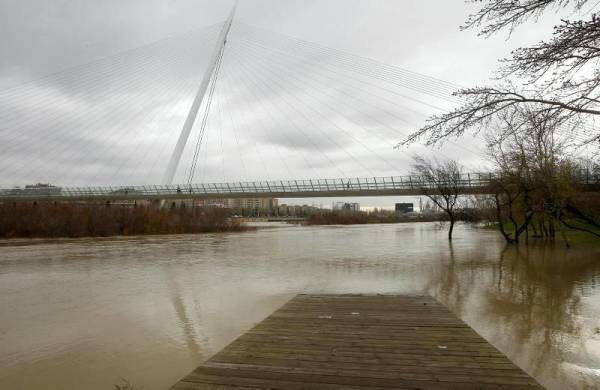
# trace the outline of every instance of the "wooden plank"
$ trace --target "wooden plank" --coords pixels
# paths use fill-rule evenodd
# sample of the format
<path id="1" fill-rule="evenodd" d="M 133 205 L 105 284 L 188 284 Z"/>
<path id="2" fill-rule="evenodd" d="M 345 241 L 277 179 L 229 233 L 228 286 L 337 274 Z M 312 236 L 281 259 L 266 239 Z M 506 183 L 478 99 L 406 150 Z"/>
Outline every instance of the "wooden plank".
<path id="1" fill-rule="evenodd" d="M 369 390 L 394 389 L 536 389 L 543 388 L 495 348 L 433 298 L 425 297 L 370 295 L 298 295 L 218 353 L 172 387 L 178 390 L 207 389 L 313 389 L 317 390 L 360 389 Z"/>

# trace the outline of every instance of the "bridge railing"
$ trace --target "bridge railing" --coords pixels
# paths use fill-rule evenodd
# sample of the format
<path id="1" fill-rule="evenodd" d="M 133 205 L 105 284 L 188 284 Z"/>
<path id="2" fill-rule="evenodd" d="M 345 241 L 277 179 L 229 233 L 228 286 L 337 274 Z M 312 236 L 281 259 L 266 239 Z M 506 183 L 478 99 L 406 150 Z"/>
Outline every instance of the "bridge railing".
<path id="1" fill-rule="evenodd" d="M 17 188 L 0 190 L 0 199 L 70 199 L 103 198 L 107 199 L 134 198 L 186 197 L 219 196 L 225 198 L 229 195 L 240 196 L 246 194 L 253 197 L 260 193 L 264 196 L 283 194 L 291 194 L 332 193 L 341 196 L 346 192 L 351 195 L 359 193 L 394 191 L 403 191 L 434 189 L 442 183 L 436 182 L 429 182 L 418 176 L 401 176 L 300 180 L 293 180 L 216 183 L 203 183 L 170 185 L 124 186 L 70 187 L 57 187 L 45 185 L 39 187 L 31 186 L 24 188 Z M 468 188 L 476 189 L 489 186 L 491 181 L 497 177 L 490 173 L 481 173 L 475 172 L 462 174 L 457 182 L 454 180 L 446 185 L 458 186 L 466 193 Z M 584 184 L 600 184 L 600 174 L 590 175 L 589 171 L 575 174 L 575 181 Z"/>

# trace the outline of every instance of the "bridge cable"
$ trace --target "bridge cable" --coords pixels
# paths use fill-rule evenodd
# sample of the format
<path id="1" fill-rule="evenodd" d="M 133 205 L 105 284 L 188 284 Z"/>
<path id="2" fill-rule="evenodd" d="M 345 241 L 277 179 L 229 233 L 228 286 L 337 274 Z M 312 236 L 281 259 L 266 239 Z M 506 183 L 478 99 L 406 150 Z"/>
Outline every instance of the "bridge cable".
<path id="1" fill-rule="evenodd" d="M 275 91 L 272 86 L 260 79 L 256 77 L 251 77 L 256 75 L 254 75 L 245 68 L 246 75 L 253 79 L 261 81 L 261 84 L 256 84 L 256 86 L 263 84 L 264 88 L 260 88 L 264 93 L 270 90 L 272 95 L 277 96 L 281 98 L 281 102 L 285 104 L 288 108 L 294 111 L 299 112 L 297 108 L 292 105 L 280 94 Z M 336 167 L 339 171 L 341 168 L 335 164 L 329 155 L 320 147 L 318 143 L 314 142 L 307 133 L 303 130 L 302 126 L 298 126 L 295 122 L 291 121 L 289 122 L 306 137 L 316 150 L 317 150 L 328 160 L 332 167 Z M 328 135 L 317 128 L 326 138 L 331 139 Z M 262 96 L 267 96 L 270 94 L 265 94 Z M 347 176 L 343 173 L 342 171 L 343 176 Z"/>
<path id="2" fill-rule="evenodd" d="M 309 122 L 313 124 L 321 133 L 341 150 L 347 154 L 364 169 L 369 170 L 358 158 L 350 153 L 326 133 L 320 130 L 318 125 L 301 111 L 297 109 L 297 106 L 290 104 L 283 95 L 277 95 L 291 107 L 293 108 Z M 352 139 L 363 147 L 367 149 L 367 151 L 374 155 L 394 170 L 398 169 L 390 164 L 387 160 L 383 158 L 376 152 L 357 139 L 351 134 L 326 117 L 321 115 L 320 118 L 326 121 L 340 131 L 346 134 L 346 136 Z M 299 99 L 297 94 L 292 95 L 301 103 L 315 113 L 319 115 L 319 112 L 303 100 Z M 282 84 L 277 81 L 277 85 L 281 88 Z M 253 67 L 256 72 L 259 72 L 257 68 Z M 277 76 L 278 81 L 282 79 Z M 270 84 L 264 83 L 268 85 Z"/>
<path id="3" fill-rule="evenodd" d="M 268 164 L 266 164 L 263 157 L 263 153 L 259 150 L 257 140 L 256 142 L 256 137 L 251 137 L 254 148 L 255 153 L 254 154 L 258 158 L 261 165 L 266 178 L 270 177 L 269 171 Z M 238 83 L 234 83 L 234 77 L 229 72 L 226 78 L 226 82 L 229 87 L 239 93 L 239 89 L 234 88 L 234 85 L 238 85 L 245 84 L 240 81 Z M 245 109 L 240 109 L 242 118 L 241 123 L 245 124 L 248 127 L 249 120 L 247 118 Z M 246 101 L 247 104 L 243 104 L 242 107 L 250 107 L 250 102 Z M 244 99 L 245 95 L 241 94 L 241 99 Z"/>
<path id="4" fill-rule="evenodd" d="M 330 83 L 324 84 L 329 88 L 337 91 L 348 97 L 369 105 L 376 109 L 381 109 L 381 107 L 377 107 L 365 100 L 358 97 L 357 94 L 351 94 L 334 86 L 341 83 L 347 84 L 344 79 L 336 79 L 335 78 L 335 83 Z M 397 129 L 391 127 L 375 117 L 369 116 L 372 120 L 379 123 L 386 128 L 392 130 L 397 135 L 404 137 L 408 134 L 404 133 L 400 133 Z M 399 116 L 393 111 L 386 110 L 387 113 L 404 122 L 416 127 L 417 124 L 409 121 L 404 118 Z M 481 154 L 458 144 L 456 145 L 461 148 L 479 156 L 480 158 Z M 295 64 L 296 65 L 285 64 L 286 69 L 293 66 L 297 69 L 299 65 L 306 67 L 305 63 L 299 64 L 301 65 Z M 264 55 L 254 56 L 254 59 L 266 61 Z M 283 63 L 277 59 L 271 57 L 268 62 L 277 61 L 283 68 Z M 390 100 L 384 97 L 383 96 L 373 95 L 379 100 Z M 420 114 L 424 116 L 428 115 L 409 108 L 408 109 Z M 245 51 L 246 55 L 252 55 L 251 52 Z M 334 80 L 331 76 L 324 76 L 331 80 Z M 393 105 L 397 105 L 397 103 L 390 101 Z M 359 89 L 362 93 L 367 91 Z M 452 144 L 457 144 L 451 141 L 449 142 Z M 355 111 L 356 111 L 356 108 L 351 108 Z M 309 71 L 305 70 L 305 74 Z M 310 80 L 314 82 L 314 78 Z M 402 106 L 401 107 L 406 109 L 406 107 Z M 380 136 L 379 138 L 383 140 Z"/>
<path id="5" fill-rule="evenodd" d="M 253 102 L 259 106 L 264 114 L 274 121 L 276 117 L 269 111 L 263 103 L 263 99 L 254 93 L 254 87 L 258 85 L 257 82 L 252 80 L 252 78 L 242 77 L 242 73 L 238 70 L 237 74 L 240 77 L 236 80 L 244 80 L 248 82 L 253 81 L 250 87 L 245 88 L 251 96 Z M 271 143 L 271 149 L 275 151 L 279 156 L 283 167 L 289 176 L 291 171 L 287 162 L 287 159 L 282 153 L 283 144 L 277 147 Z M 304 152 L 301 148 L 297 151 L 308 168 L 317 174 L 314 166 L 306 156 Z M 262 127 L 263 139 L 268 140 L 270 135 L 265 132 L 266 127 Z M 306 139 L 309 139 L 308 135 L 301 129 L 299 129 L 306 137 Z M 242 64 L 239 60 L 235 63 Z M 269 101 L 272 106 L 275 105 Z"/>
<path id="6" fill-rule="evenodd" d="M 421 78 L 419 82 L 424 82 L 429 85 L 430 88 L 435 88 L 437 83 L 447 84 L 445 85 L 455 90 L 464 88 L 456 84 L 450 83 L 414 72 L 405 70 L 404 69 L 380 63 L 374 60 L 343 52 L 337 49 L 328 48 L 328 47 L 311 42 L 300 40 L 296 38 L 292 38 L 281 34 L 270 33 L 268 38 L 272 38 L 275 35 L 279 35 L 292 42 L 299 43 L 305 46 L 313 45 L 313 49 L 324 51 L 329 54 L 334 53 L 343 53 L 348 58 L 358 58 L 378 67 L 383 66 L 387 68 L 387 73 L 391 72 L 397 76 L 399 72 L 401 76 L 407 74 L 416 76 Z M 431 90 L 422 92 L 432 94 L 443 99 L 451 101 L 456 103 L 463 104 L 464 100 L 454 97 L 451 89 L 447 89 L 445 93 L 441 95 Z M 590 138 L 579 135 L 579 131 L 575 131 L 575 136 L 583 141 Z M 290 54 L 294 54 L 299 55 L 298 46 L 292 50 L 290 50 Z M 596 127 L 593 131 L 597 134 L 599 130 Z M 584 125 L 589 132 L 589 125 Z M 393 82 L 392 80 L 388 80 L 388 82 Z M 257 30 L 251 27 L 249 28 L 251 29 Z"/>
<path id="7" fill-rule="evenodd" d="M 30 143 L 30 137 L 22 140 L 17 140 L 23 142 L 5 143 L 1 151 L 5 154 L 13 150 L 18 150 L 23 143 L 29 146 L 35 145 Z M 128 82 L 120 84 L 118 88 L 112 88 L 111 95 L 112 96 L 116 93 L 120 96 L 120 91 L 138 84 L 138 79 L 134 78 L 132 79 L 128 79 Z M 85 127 L 83 132 L 81 127 L 71 128 L 61 125 L 60 131 L 51 131 L 55 138 L 58 134 L 63 133 L 66 135 L 73 132 L 77 132 L 78 134 L 85 133 Z M 70 119 L 82 118 L 86 118 L 90 124 L 88 128 L 96 122 L 90 120 L 89 113 L 79 110 L 76 115 L 70 117 Z M 44 131 L 48 131 L 48 125 L 53 123 L 47 121 L 47 116 L 44 116 L 44 127 L 40 126 L 38 132 Z M 54 104 L 56 110 L 60 111 L 60 106 L 70 103 L 62 101 Z M 49 151 L 47 140 L 42 137 L 38 137 L 44 144 L 44 150 Z M 70 148 L 70 143 L 61 143 L 56 145 L 57 147 Z M 169 60 L 164 64 L 168 65 L 177 62 L 174 60 L 179 60 L 177 57 Z M 20 131 L 15 131 L 13 127 L 13 134 L 21 134 Z M 127 107 L 127 104 L 119 104 L 118 107 Z M 145 66 L 148 61 L 144 61 L 141 66 Z M 156 67 L 148 68 L 154 72 Z M 33 119 L 36 117 L 30 115 L 29 118 Z M 108 118 L 115 118 L 116 114 Z M 36 108 L 38 107 L 29 105 L 29 107 Z M 22 124 L 20 128 L 24 128 Z M 69 140 L 71 140 L 71 136 L 69 136 Z M 54 119 L 58 121 L 58 118 Z"/>
<path id="8" fill-rule="evenodd" d="M 232 90 L 230 80 L 224 72 L 224 76 L 222 79 L 223 92 L 226 97 L 227 101 L 227 108 L 225 111 L 228 115 L 232 131 L 236 145 L 237 151 L 237 155 L 239 156 L 243 171 L 245 181 L 248 181 L 248 176 L 247 171 L 246 164 L 244 160 L 245 150 L 240 145 L 240 141 L 238 135 L 238 127 L 235 122 L 233 118 L 233 114 L 236 110 L 232 102 L 235 95 Z"/>
<path id="9" fill-rule="evenodd" d="M 197 159 L 199 151 L 201 147 L 202 141 L 206 127 L 207 121 L 210 111 L 218 78 L 220 68 L 222 63 L 223 55 L 224 50 L 225 46 L 223 46 L 220 51 L 215 67 L 214 71 L 211 78 L 211 83 L 209 93 L 207 98 L 207 102 L 204 107 L 204 111 L 203 116 L 201 121 L 200 134 L 197 140 L 194 155 L 191 166 L 189 175 L 186 183 L 190 186 L 193 180 L 197 164 Z"/>
<path id="10" fill-rule="evenodd" d="M 129 86 L 126 84 L 132 85 L 133 83 L 134 85 L 137 80 L 135 79 L 131 80 L 131 78 L 129 83 L 121 84 L 119 89 L 113 89 L 112 93 L 114 94 L 116 92 L 120 89 L 122 90 L 124 86 Z M 89 117 L 88 113 L 84 112 L 80 112 L 79 115 L 81 117 L 86 117 L 86 118 L 90 124 L 88 128 L 96 123 L 94 122 L 96 121 L 89 121 Z M 63 144 L 61 143 L 62 144 L 57 144 L 56 147 L 62 147 L 62 149 L 67 149 L 67 150 L 71 149 L 72 153 L 73 155 L 73 151 L 77 151 L 72 148 L 70 148 L 70 144 L 68 143 Z M 77 131 L 80 133 L 85 133 L 85 131 L 81 132 L 81 127 L 73 129 L 70 131 Z M 62 132 L 65 132 L 65 136 L 69 131 L 69 129 L 62 126 L 63 128 Z M 125 104 L 120 104 L 117 106 L 122 107 L 127 107 L 127 105 Z M 49 150 L 48 146 L 46 141 L 45 148 L 47 150 Z M 112 115 L 112 116 L 108 118 L 115 118 L 118 116 L 116 115 Z M 40 128 L 43 130 L 47 130 L 47 126 L 46 128 Z M 119 129 L 114 129 L 113 132 L 117 130 Z M 65 156 L 63 153 L 63 160 Z M 56 137 L 56 132 L 54 132 L 54 133 Z M 105 138 L 107 134 L 104 134 Z M 6 152 L 6 149 L 4 149 L 4 152 Z M 31 164 L 27 164 L 28 167 Z M 35 166 L 32 168 L 35 169 Z M 173 61 L 169 62 L 173 63 Z M 99 114 L 103 114 L 105 113 L 101 113 Z M 98 119 L 102 119 L 104 118 L 100 118 Z M 52 150 L 50 149 L 50 151 L 54 151 Z M 30 142 L 29 145 L 31 145 Z"/>

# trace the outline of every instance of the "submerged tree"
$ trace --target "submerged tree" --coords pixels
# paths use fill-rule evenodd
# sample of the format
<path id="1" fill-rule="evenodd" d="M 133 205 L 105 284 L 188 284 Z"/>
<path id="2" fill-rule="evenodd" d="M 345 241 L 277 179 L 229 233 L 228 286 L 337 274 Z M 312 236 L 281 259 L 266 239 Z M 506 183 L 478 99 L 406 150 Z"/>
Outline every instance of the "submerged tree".
<path id="1" fill-rule="evenodd" d="M 425 125 L 401 143 L 407 144 L 422 138 L 429 144 L 434 144 L 452 136 L 460 136 L 468 131 L 484 131 L 500 116 L 525 105 L 533 104 L 536 112 L 563 116 L 564 131 L 574 132 L 576 128 L 584 131 L 583 138 L 578 139 L 579 145 L 600 143 L 600 130 L 585 124 L 586 120 L 600 117 L 600 15 L 593 13 L 585 20 L 562 20 L 561 24 L 555 27 L 551 37 L 532 46 L 516 49 L 509 58 L 503 60 L 499 75 L 500 80 L 517 79 L 494 86 L 474 87 L 458 91 L 454 94 L 465 99 L 465 104 L 448 113 L 431 117 Z M 519 25 L 530 19 L 537 19 L 548 9 L 556 11 L 566 8 L 582 9 L 588 0 L 485 0 L 477 12 L 469 16 L 462 29 L 480 28 L 480 35 L 487 37 L 506 29 L 511 32 Z"/>
<path id="2" fill-rule="evenodd" d="M 518 243 L 521 235 L 526 231 L 536 215 L 544 215 L 546 208 L 557 201 L 557 172 L 562 154 L 562 144 L 555 142 L 554 131 L 561 118 L 556 113 L 544 112 L 540 113 L 528 106 L 521 106 L 499 115 L 496 134 L 488 136 L 488 153 L 496 165 L 497 173 L 491 184 L 494 194 L 496 217 L 501 232 L 507 242 Z M 506 221 L 512 226 L 512 233 L 504 227 Z"/>
<path id="3" fill-rule="evenodd" d="M 456 208 L 463 183 L 461 177 L 461 168 L 457 162 L 453 160 L 440 161 L 428 159 L 418 155 L 413 158 L 412 168 L 413 173 L 419 177 L 420 185 L 419 183 L 420 190 L 440 208 L 443 212 L 447 214 L 449 222 L 448 240 L 452 240 L 453 229 L 457 219 Z"/>
<path id="4" fill-rule="evenodd" d="M 559 140 L 555 134 L 564 120 L 564 116 L 557 112 L 542 110 L 532 104 L 521 106 L 500 114 L 496 127 L 496 134 L 488 136 L 489 155 L 495 162 L 497 173 L 492 183 L 494 194 L 497 221 L 501 232 L 509 243 L 519 243 L 519 237 L 531 227 L 535 235 L 553 238 L 557 228 L 567 228 L 581 230 L 598 235 L 591 227 L 599 227 L 593 216 L 589 215 L 579 207 L 576 198 L 579 166 L 566 154 L 565 143 Z M 506 222 L 512 229 L 504 228 Z"/>

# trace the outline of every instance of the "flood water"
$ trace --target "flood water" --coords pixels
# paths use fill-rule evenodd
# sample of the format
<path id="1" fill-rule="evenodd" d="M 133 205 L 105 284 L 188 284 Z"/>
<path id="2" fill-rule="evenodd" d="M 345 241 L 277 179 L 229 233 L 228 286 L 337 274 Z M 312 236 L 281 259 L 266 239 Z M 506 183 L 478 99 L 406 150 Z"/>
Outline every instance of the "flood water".
<path id="1" fill-rule="evenodd" d="M 498 233 L 466 227 L 457 228 L 452 246 L 447 243 L 446 232 L 435 223 L 316 227 L 279 225 L 241 233 L 47 241 L 39 240 L 0 241 L 0 389 L 113 389 L 122 376 L 141 390 L 165 389 L 297 293 L 431 294 L 546 387 L 553 389 L 600 388 L 600 249 L 566 249 L 561 245 L 506 248 Z"/>

